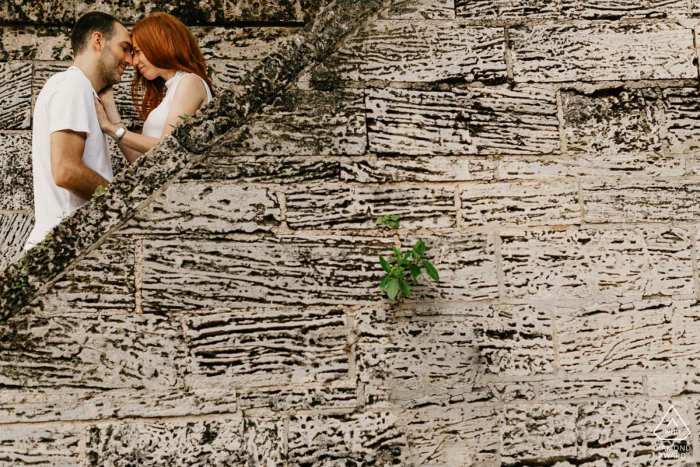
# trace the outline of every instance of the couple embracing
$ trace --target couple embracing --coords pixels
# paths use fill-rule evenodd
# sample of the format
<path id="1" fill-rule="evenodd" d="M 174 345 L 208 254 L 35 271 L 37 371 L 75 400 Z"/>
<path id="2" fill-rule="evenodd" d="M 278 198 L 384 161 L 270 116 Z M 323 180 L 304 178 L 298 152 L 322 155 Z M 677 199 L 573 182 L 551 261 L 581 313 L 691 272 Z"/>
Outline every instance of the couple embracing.
<path id="1" fill-rule="evenodd" d="M 182 115 L 194 113 L 213 98 L 213 86 L 206 73 L 204 58 L 191 31 L 175 17 L 165 13 L 153 13 L 137 23 L 130 33 L 117 19 L 105 13 L 91 12 L 81 17 L 75 24 L 70 37 L 74 61 L 69 69 L 53 76 L 47 81 L 36 100 L 34 112 L 32 152 L 35 216 L 35 225 L 23 249 L 28 250 L 42 241 L 53 227 L 88 200 L 99 186 L 107 186 L 113 177 L 112 166 L 107 136 L 114 138 L 128 162 L 132 163 L 174 130 Z M 115 103 L 113 86 L 120 83 L 122 75 L 129 65 L 137 69 L 131 88 L 132 100 L 144 124 L 141 133 L 129 131 L 121 119 Z"/>

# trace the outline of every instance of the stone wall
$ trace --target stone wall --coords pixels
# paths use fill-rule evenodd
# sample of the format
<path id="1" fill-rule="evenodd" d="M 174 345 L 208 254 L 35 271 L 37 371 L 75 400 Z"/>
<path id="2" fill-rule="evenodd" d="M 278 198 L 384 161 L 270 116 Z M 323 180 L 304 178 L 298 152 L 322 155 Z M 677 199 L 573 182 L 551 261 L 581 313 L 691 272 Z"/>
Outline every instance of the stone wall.
<path id="1" fill-rule="evenodd" d="M 12 466 L 40 462 L 52 465 L 276 465 L 587 466 L 696 465 L 700 459 L 699 291 L 697 258 L 699 94 L 696 40 L 700 6 L 688 1 L 533 1 L 403 0 L 389 4 L 320 65 L 308 67 L 277 99 L 241 127 L 232 129 L 164 191 L 1 326 L 0 339 L 0 460 Z M 396 245 L 411 246 L 417 237 L 424 239 L 442 280 L 438 286 L 424 281 L 404 303 L 390 304 L 377 288 L 383 274 L 377 259 Z M 692 433 L 683 441 L 660 442 L 653 433 L 672 403 Z M 373 221 L 384 214 L 401 214 L 400 230 L 378 228 Z M 681 450 L 685 459 L 662 459 L 665 448 Z"/>

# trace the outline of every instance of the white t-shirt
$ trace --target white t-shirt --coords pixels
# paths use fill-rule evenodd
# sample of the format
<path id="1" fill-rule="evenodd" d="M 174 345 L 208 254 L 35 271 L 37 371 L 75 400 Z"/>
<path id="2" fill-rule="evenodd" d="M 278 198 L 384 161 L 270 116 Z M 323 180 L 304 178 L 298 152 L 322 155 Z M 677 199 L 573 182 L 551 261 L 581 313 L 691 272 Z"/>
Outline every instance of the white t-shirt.
<path id="1" fill-rule="evenodd" d="M 169 79 L 165 84 L 167 91 L 162 101 L 149 115 L 144 123 L 142 134 L 146 136 L 160 138 L 166 123 L 173 101 L 177 86 L 183 78 L 189 75 L 194 75 L 201 79 L 205 87 L 207 94 L 207 104 L 212 100 L 212 94 L 207 84 L 202 78 L 195 74 L 185 72 L 178 70 L 173 78 Z"/>
<path id="2" fill-rule="evenodd" d="M 93 97 L 97 95 L 90 81 L 79 68 L 72 66 L 67 70 L 51 77 L 43 87 L 36 101 L 33 122 L 33 138 L 32 147 L 35 225 L 23 249 L 28 250 L 42 241 L 53 227 L 83 204 L 85 200 L 56 185 L 52 176 L 50 152 L 50 134 L 60 130 L 70 130 L 87 134 L 83 156 L 84 164 L 110 182 L 113 177 L 111 160 L 107 138 L 100 128 L 95 108 Z"/>

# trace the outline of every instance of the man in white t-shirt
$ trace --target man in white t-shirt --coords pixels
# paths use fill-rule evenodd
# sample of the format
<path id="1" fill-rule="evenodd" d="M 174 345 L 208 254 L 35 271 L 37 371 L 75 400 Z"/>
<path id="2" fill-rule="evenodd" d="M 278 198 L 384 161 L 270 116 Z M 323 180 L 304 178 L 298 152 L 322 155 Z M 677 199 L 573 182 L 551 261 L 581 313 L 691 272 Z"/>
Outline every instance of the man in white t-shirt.
<path id="1" fill-rule="evenodd" d="M 71 45 L 75 61 L 69 69 L 53 76 L 47 81 L 37 98 L 34 111 L 32 152 L 35 216 L 35 225 L 23 249 L 28 250 L 42 241 L 53 227 L 88 200 L 99 186 L 107 186 L 113 177 L 111 160 L 107 138 L 101 131 L 96 112 L 94 99 L 98 97 L 99 92 L 119 83 L 123 73 L 132 60 L 131 36 L 124 26 L 113 17 L 102 12 L 91 12 L 81 17 L 76 23 L 71 34 Z"/>

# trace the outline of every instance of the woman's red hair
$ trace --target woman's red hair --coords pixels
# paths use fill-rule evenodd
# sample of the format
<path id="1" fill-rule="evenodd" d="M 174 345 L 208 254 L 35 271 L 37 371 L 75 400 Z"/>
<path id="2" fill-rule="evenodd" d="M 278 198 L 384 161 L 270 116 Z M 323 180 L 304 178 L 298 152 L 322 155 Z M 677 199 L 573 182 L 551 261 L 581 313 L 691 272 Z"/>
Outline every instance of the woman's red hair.
<path id="1" fill-rule="evenodd" d="M 213 95 L 214 89 L 211 80 L 207 77 L 205 61 L 195 38 L 189 29 L 179 20 L 170 14 L 157 12 L 150 14 L 135 25 L 131 33 L 133 38 L 150 63 L 158 68 L 172 70 L 179 70 L 196 74 L 207 83 Z M 145 120 L 148 116 L 162 101 L 164 94 L 165 80 L 159 77 L 152 81 L 148 80 L 137 71 L 131 86 L 131 96 L 141 118 Z"/>

